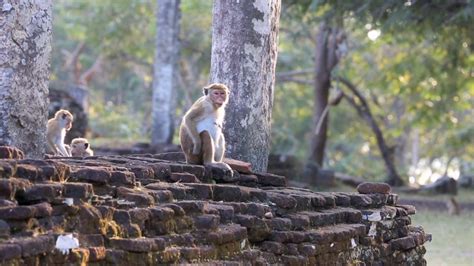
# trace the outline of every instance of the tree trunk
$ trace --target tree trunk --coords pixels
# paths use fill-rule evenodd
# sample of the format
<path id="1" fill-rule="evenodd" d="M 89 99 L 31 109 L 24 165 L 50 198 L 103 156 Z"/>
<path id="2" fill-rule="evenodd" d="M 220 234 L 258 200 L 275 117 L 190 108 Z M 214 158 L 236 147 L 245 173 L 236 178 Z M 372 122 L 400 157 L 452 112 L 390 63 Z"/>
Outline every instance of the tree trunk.
<path id="1" fill-rule="evenodd" d="M 397 169 L 394 162 L 394 147 L 389 147 L 386 142 L 381 130 L 372 114 L 369 106 L 365 98 L 353 84 L 347 80 L 343 78 L 338 78 L 354 95 L 357 99 L 357 101 L 351 97 L 346 94 L 344 94 L 346 100 L 356 109 L 358 113 L 368 124 L 375 135 L 378 146 L 385 164 L 386 169 L 388 174 L 387 183 L 393 186 L 402 186 L 404 182 L 398 173 Z"/>
<path id="2" fill-rule="evenodd" d="M 48 91 L 52 30 L 52 0 L 4 0 L 1 7 L 0 30 L 0 140 L 5 144 L 15 146 L 24 151 L 28 158 L 41 158 L 44 153 L 46 138 L 46 129 L 48 106 Z"/>
<path id="3" fill-rule="evenodd" d="M 213 8 L 213 21 L 211 71 L 211 81 L 227 84 L 231 91 L 230 101 L 228 105 L 224 132 L 227 144 L 227 152 L 226 157 L 250 162 L 254 170 L 258 172 L 266 171 L 267 167 L 270 142 L 271 116 L 275 78 L 275 69 L 277 57 L 277 44 L 281 3 L 280 0 L 251 0 L 227 1 L 215 0 Z"/>
<path id="4" fill-rule="evenodd" d="M 152 145 L 167 144 L 171 144 L 174 132 L 174 121 L 175 103 L 174 90 L 177 85 L 179 50 L 180 12 L 180 0 L 157 0 L 157 10 L 156 14 L 157 20 L 156 52 L 154 66 L 153 94 L 152 117 L 153 122 L 152 129 Z"/>
<path id="5" fill-rule="evenodd" d="M 323 167 L 324 156 L 327 137 L 329 112 L 328 99 L 329 101 L 329 90 L 331 86 L 331 73 L 333 69 L 337 64 L 339 60 L 339 56 L 337 52 L 338 45 L 342 43 L 345 38 L 341 29 L 329 27 L 326 23 L 322 23 L 316 37 L 315 60 L 314 95 L 313 129 L 310 140 L 311 144 L 309 154 L 303 175 L 306 181 L 314 184 L 318 184 L 318 169 Z"/>

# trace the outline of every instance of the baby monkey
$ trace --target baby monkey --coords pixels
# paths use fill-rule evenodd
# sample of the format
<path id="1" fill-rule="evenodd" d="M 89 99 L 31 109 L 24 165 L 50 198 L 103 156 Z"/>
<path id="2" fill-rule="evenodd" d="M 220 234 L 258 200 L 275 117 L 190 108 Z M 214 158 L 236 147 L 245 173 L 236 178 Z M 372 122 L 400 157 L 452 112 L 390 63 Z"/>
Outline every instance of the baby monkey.
<path id="1" fill-rule="evenodd" d="M 53 153 L 54 155 L 65 156 L 69 157 L 70 155 L 65 146 L 64 142 L 66 131 L 68 131 L 72 128 L 73 116 L 69 111 L 62 109 L 55 113 L 54 118 L 48 120 L 47 125 L 47 139 L 48 147 L 49 151 Z"/>
<path id="2" fill-rule="evenodd" d="M 72 140 L 70 148 L 71 152 L 72 157 L 82 157 L 93 156 L 93 150 L 91 149 L 87 139 L 83 138 L 76 138 Z"/>

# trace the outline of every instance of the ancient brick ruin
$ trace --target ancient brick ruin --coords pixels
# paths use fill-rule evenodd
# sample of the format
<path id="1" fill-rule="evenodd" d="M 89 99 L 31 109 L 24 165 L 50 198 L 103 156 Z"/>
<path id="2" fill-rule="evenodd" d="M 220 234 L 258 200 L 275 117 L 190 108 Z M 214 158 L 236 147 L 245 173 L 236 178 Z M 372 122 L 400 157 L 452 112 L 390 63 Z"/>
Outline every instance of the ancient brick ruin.
<path id="1" fill-rule="evenodd" d="M 414 207 L 397 205 L 397 195 L 377 193 L 371 194 L 315 192 L 306 189 L 287 187 L 285 178 L 281 176 L 252 173 L 245 164 L 233 163 L 234 175 L 219 169 L 181 163 L 175 154 L 112 156 L 81 158 L 53 158 L 42 160 L 20 159 L 22 154 L 10 148 L 0 147 L 0 157 L 11 159 L 0 159 L 0 265 L 50 265 L 54 264 L 83 265 L 151 265 L 173 263 L 225 263 L 309 265 L 425 265 L 423 243 L 430 238 L 420 227 L 412 226 L 410 216 L 415 213 Z M 62 247 L 62 238 L 68 238 L 69 244 Z"/>

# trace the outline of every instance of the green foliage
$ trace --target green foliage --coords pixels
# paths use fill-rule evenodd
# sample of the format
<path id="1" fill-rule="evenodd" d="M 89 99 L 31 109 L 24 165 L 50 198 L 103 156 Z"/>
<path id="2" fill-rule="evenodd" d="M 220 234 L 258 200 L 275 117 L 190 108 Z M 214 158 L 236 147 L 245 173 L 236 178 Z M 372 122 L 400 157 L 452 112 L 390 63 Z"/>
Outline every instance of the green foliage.
<path id="1" fill-rule="evenodd" d="M 95 137 L 102 137 L 106 136 L 112 138 L 117 138 L 133 140 L 134 139 L 140 139 L 146 136 L 146 130 L 141 125 L 144 118 L 143 113 L 133 111 L 125 105 L 115 105 L 111 102 L 104 104 L 94 104 L 90 109 L 89 115 L 90 125 L 92 129 L 92 135 Z"/>

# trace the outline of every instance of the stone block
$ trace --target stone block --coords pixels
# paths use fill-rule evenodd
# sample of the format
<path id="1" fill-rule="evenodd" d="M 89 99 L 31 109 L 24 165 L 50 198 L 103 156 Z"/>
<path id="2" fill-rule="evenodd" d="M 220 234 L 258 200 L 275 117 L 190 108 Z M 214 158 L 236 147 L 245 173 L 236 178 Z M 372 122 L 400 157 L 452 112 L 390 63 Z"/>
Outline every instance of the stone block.
<path id="1" fill-rule="evenodd" d="M 239 187 L 238 186 L 230 185 L 215 185 L 213 194 L 214 198 L 212 198 L 216 201 L 224 201 L 228 202 L 235 201 L 240 201 L 241 199 L 241 191 Z"/>
<path id="2" fill-rule="evenodd" d="M 369 182 L 363 182 L 357 186 L 357 191 L 362 194 L 372 194 L 376 193 L 385 194 L 390 194 L 391 190 L 391 186 L 385 183 Z"/>
<path id="3" fill-rule="evenodd" d="M 81 234 L 78 236 L 79 242 L 81 247 L 103 247 L 104 245 L 104 238 L 102 234 Z"/>
<path id="4" fill-rule="evenodd" d="M 41 202 L 45 201 L 48 202 L 52 202 L 56 199 L 62 195 L 63 189 L 63 185 L 58 183 L 48 183 L 46 184 L 35 184 L 24 191 L 18 194 L 17 198 L 19 202 L 24 203 L 28 203 Z"/>
<path id="5" fill-rule="evenodd" d="M 351 201 L 351 205 L 354 207 L 359 208 L 366 208 L 371 206 L 372 204 L 372 200 L 368 195 L 360 194 L 361 195 L 355 194 L 350 194 L 349 196 Z"/>
<path id="6" fill-rule="evenodd" d="M 195 219 L 194 220 L 194 224 L 196 228 L 196 229 L 213 230 L 217 229 L 218 226 L 220 222 L 220 217 L 217 215 L 204 214 L 193 218 Z"/>
<path id="7" fill-rule="evenodd" d="M 129 171 L 111 171 L 110 183 L 111 185 L 122 186 L 134 186 L 135 182 L 135 175 L 133 172 Z"/>
<path id="8" fill-rule="evenodd" d="M 258 183 L 263 186 L 267 186 L 284 187 L 287 185 L 286 177 L 272 174 L 268 173 L 257 173 L 259 174 L 254 174 L 256 175 L 258 179 Z"/>
<path id="9" fill-rule="evenodd" d="M 252 167 L 250 163 L 233 159 L 228 158 L 224 158 L 223 162 L 229 165 L 232 169 L 241 173 L 251 174 L 252 172 Z"/>
<path id="10" fill-rule="evenodd" d="M 292 197 L 284 194 L 276 193 L 267 193 L 267 195 L 271 203 L 275 204 L 278 207 L 284 209 L 291 209 L 295 208 L 297 204 L 296 200 Z"/>
<path id="11" fill-rule="evenodd" d="M 394 250 L 408 250 L 415 247 L 416 245 L 414 238 L 410 236 L 406 236 L 408 237 L 404 237 L 396 239 L 390 241 L 391 248 Z"/>
<path id="12" fill-rule="evenodd" d="M 15 239 L 11 242 L 20 246 L 22 253 L 22 257 L 26 257 L 40 255 L 40 254 L 52 252 L 55 246 L 55 240 L 53 235 L 41 235 L 43 236 L 38 236 L 26 238 Z"/>
<path id="13" fill-rule="evenodd" d="M 171 181 L 173 182 L 192 183 L 198 183 L 202 182 L 194 175 L 189 173 L 171 173 L 170 178 Z"/>
<path id="14" fill-rule="evenodd" d="M 263 241 L 261 245 L 261 249 L 264 251 L 278 255 L 280 255 L 286 252 L 286 246 L 281 243 L 273 241 Z"/>
<path id="15" fill-rule="evenodd" d="M 84 167 L 74 171 L 70 174 L 70 181 L 90 183 L 98 185 L 105 185 L 109 183 L 110 181 L 111 175 L 110 171 L 104 168 L 98 167 Z"/>
<path id="16" fill-rule="evenodd" d="M 154 239 L 149 238 L 131 239 L 110 238 L 108 241 L 109 245 L 114 248 L 133 252 L 146 252 L 159 251 L 159 248 Z"/>
<path id="17" fill-rule="evenodd" d="M 149 208 L 152 220 L 165 221 L 172 219 L 174 216 L 175 215 L 173 209 L 172 209 L 168 207 L 152 207 L 154 208 Z"/>
<path id="18" fill-rule="evenodd" d="M 94 193 L 92 184 L 86 183 L 65 183 L 63 184 L 64 188 L 64 191 L 63 196 L 66 198 L 73 198 L 86 199 L 91 197 Z"/>
<path id="19" fill-rule="evenodd" d="M 35 208 L 30 206 L 13 206 L 9 207 L 4 207 L 0 208 L 0 216 L 2 219 L 11 220 L 26 220 L 30 218 L 33 218 L 35 214 Z"/>
<path id="20" fill-rule="evenodd" d="M 16 172 L 16 169 L 17 165 L 16 161 L 10 160 L 0 160 L 0 178 L 9 178 L 15 176 Z"/>
<path id="21" fill-rule="evenodd" d="M 22 254 L 22 250 L 20 245 L 16 244 L 0 243 L 0 262 L 5 262 L 5 261 L 17 258 L 20 258 Z"/>

